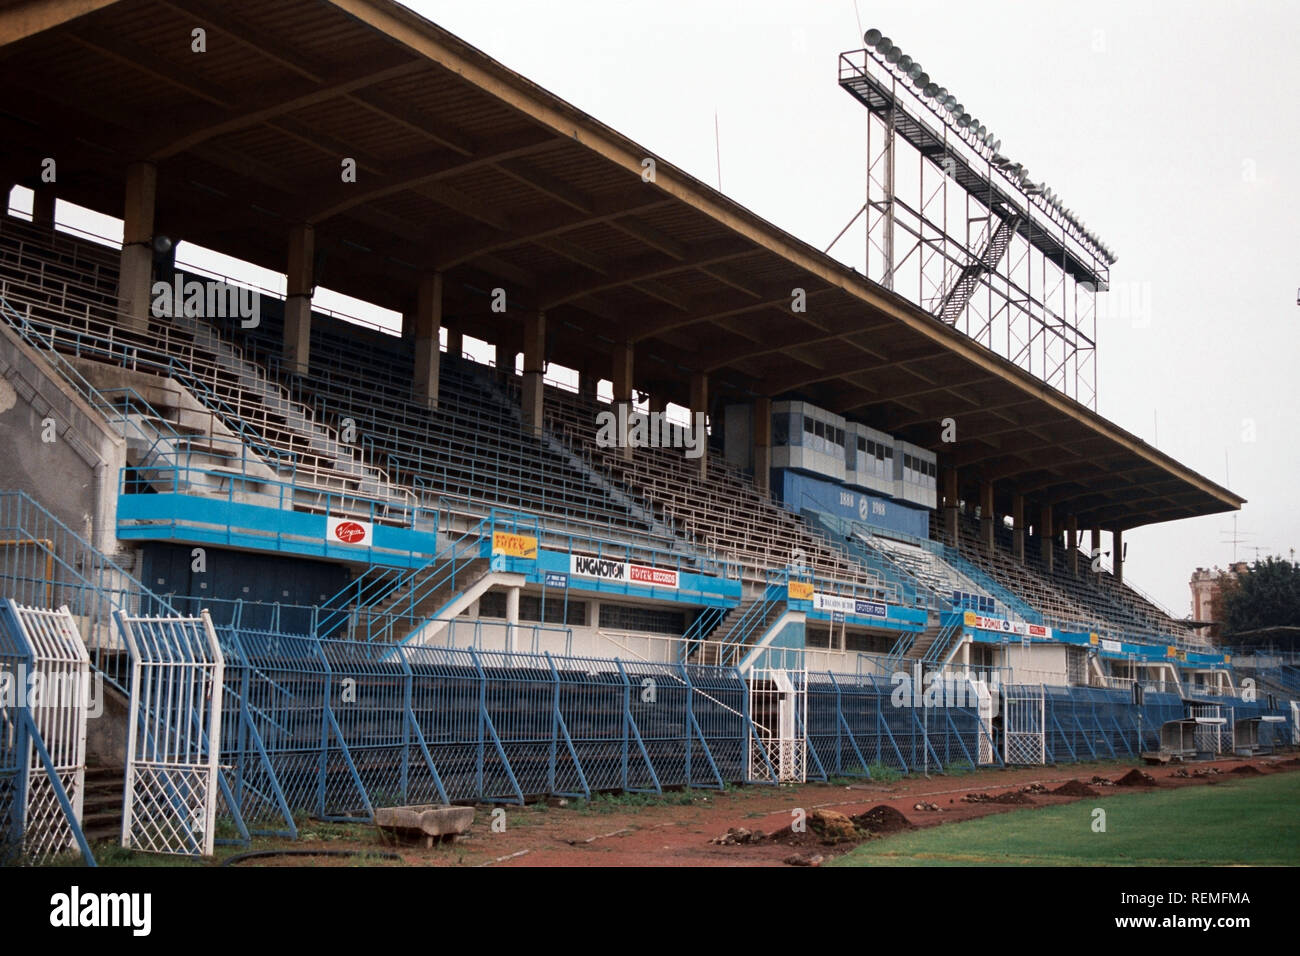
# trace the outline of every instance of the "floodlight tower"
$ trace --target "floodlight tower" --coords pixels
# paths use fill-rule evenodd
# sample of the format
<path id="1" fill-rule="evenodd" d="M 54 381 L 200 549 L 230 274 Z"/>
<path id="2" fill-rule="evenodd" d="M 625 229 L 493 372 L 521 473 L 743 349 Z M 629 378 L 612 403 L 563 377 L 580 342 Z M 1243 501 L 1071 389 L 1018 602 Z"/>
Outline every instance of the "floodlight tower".
<path id="1" fill-rule="evenodd" d="M 865 273 L 1086 406 L 1096 408 L 1095 344 L 1096 321 L 1095 294 L 1108 288 L 1109 268 L 1117 259 L 1047 185 L 1002 153 L 1002 142 L 947 89 L 939 84 L 890 38 L 873 28 L 864 35 L 866 48 L 839 55 L 839 84 L 868 109 Z"/>

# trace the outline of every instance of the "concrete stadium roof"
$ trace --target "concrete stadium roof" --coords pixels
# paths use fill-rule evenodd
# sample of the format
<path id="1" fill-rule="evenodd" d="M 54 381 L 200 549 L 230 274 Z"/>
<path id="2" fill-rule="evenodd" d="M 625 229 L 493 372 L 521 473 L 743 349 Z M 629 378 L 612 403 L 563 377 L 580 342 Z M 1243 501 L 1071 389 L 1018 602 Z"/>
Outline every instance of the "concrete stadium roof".
<path id="1" fill-rule="evenodd" d="M 389 0 L 281 0 L 274 4 L 209 0 L 24 0 L 0 8 L 0 80 L 8 94 L 0 112 L 4 181 L 35 186 L 43 157 L 57 158 L 57 196 L 120 217 L 127 163 L 150 159 L 159 166 L 156 231 L 283 272 L 290 225 L 315 226 L 318 284 L 401 312 L 412 309 L 421 273 L 444 272 L 445 324 L 492 342 L 522 342 L 521 313 L 544 308 L 548 317 L 548 359 L 609 377 L 614 346 L 635 343 L 635 386 L 687 404 L 690 372 L 708 372 L 714 401 L 797 396 L 936 451 L 942 465 L 958 468 L 966 498 L 982 479 L 995 481 L 997 510 L 1009 512 L 1012 493 L 1025 494 L 1030 509 L 1052 503 L 1059 527 L 1072 514 L 1083 528 L 1122 528 L 1237 509 L 1245 500 L 1196 473 L 911 304 L 802 242 L 416 14 Z M 509 313 L 490 312 L 489 289 L 507 289 Z M 940 419 L 956 419 L 957 443 L 940 442 Z M 340 182 L 342 158 L 356 159 L 357 183 Z M 191 30 L 206 30 L 206 53 L 191 52 Z M 807 312 L 789 308 L 795 287 L 807 290 Z M 645 158 L 655 159 L 655 182 L 642 181 Z"/>

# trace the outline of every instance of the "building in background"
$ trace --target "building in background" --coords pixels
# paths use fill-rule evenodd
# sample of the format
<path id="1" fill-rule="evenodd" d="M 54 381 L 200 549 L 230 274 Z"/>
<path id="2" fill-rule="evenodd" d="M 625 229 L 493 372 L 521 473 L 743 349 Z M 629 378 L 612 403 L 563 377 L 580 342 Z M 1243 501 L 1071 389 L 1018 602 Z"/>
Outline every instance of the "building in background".
<path id="1" fill-rule="evenodd" d="M 1192 620 L 1209 627 L 1208 636 L 1216 640 L 1220 635 L 1220 626 L 1222 619 L 1221 598 L 1223 585 L 1226 579 L 1235 579 L 1240 574 L 1248 570 L 1248 562 L 1234 562 L 1226 571 L 1217 567 L 1212 570 L 1199 567 L 1195 570 L 1189 582 L 1192 598 Z"/>

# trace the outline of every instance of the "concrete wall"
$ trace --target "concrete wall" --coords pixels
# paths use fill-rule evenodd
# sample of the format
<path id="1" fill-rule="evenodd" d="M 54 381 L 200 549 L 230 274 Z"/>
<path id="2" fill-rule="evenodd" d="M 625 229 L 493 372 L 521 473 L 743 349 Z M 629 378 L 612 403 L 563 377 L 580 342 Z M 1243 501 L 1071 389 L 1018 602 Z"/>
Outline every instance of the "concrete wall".
<path id="1" fill-rule="evenodd" d="M 27 346 L 8 326 L 0 323 L 0 450 L 0 490 L 26 491 L 67 526 L 110 555 L 117 551 L 115 532 L 116 487 L 120 468 L 125 465 L 125 445 L 99 413 L 82 400 L 69 385 L 57 377 L 44 358 Z M 54 441 L 42 440 L 49 432 L 46 422 L 52 418 Z"/>
<path id="2" fill-rule="evenodd" d="M 1041 683 L 1061 686 L 1068 685 L 1066 654 L 1066 646 L 1058 644 L 1046 644 L 1023 646 L 1017 642 L 1003 646 L 1003 664 L 1012 668 L 1012 672 L 1008 679 L 1014 683 Z"/>

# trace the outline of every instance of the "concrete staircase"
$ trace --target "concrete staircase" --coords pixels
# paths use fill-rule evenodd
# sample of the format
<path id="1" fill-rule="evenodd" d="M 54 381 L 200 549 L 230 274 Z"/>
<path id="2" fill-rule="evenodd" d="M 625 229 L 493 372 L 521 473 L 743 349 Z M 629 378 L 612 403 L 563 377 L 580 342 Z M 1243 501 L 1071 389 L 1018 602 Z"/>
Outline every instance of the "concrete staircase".
<path id="1" fill-rule="evenodd" d="M 125 770 L 123 766 L 107 765 L 87 766 L 85 773 L 82 822 L 83 832 L 88 842 L 119 842 L 121 835 L 124 796 Z"/>

